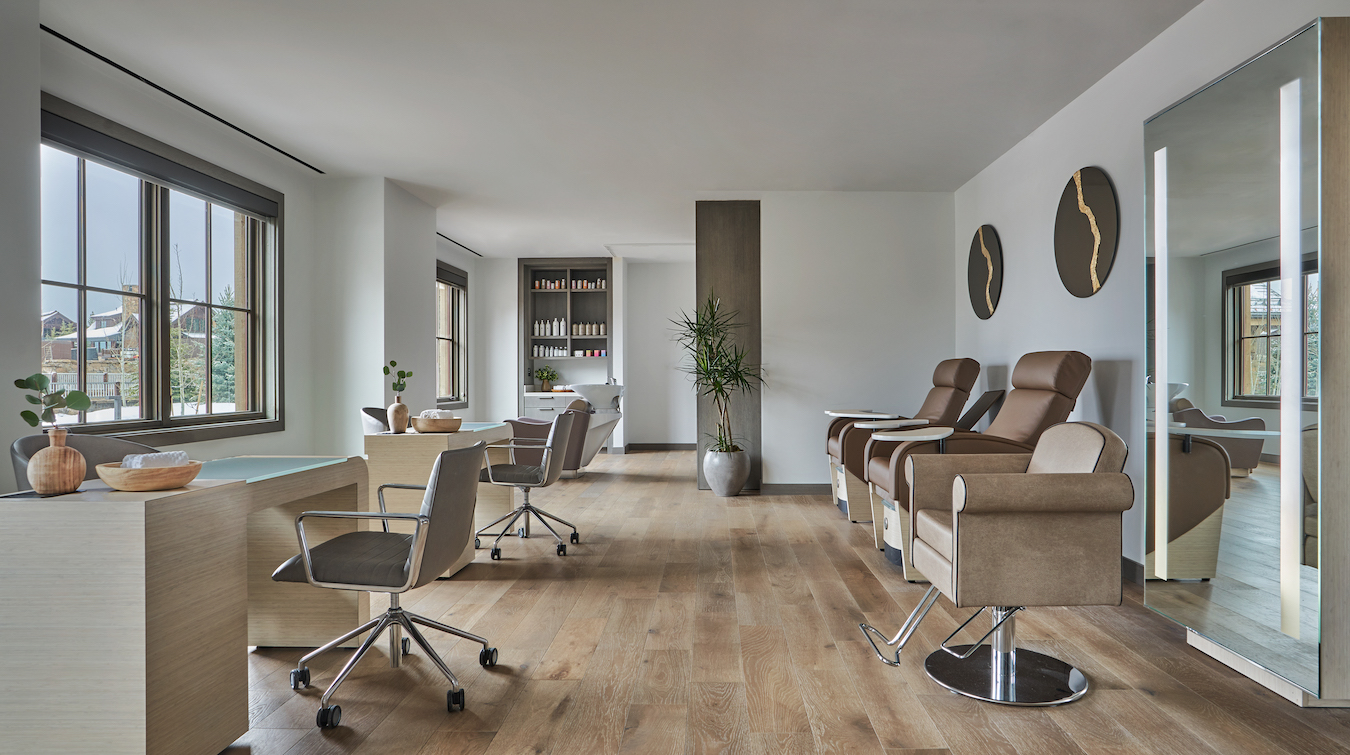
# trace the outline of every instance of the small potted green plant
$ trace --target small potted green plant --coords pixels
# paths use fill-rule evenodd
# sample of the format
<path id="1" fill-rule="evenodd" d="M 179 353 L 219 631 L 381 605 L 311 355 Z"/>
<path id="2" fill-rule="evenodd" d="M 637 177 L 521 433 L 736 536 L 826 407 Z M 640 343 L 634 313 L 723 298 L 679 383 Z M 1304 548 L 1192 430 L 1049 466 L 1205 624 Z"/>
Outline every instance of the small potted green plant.
<path id="1" fill-rule="evenodd" d="M 390 430 L 394 433 L 405 433 L 408 425 L 410 413 L 407 405 L 402 402 L 401 392 L 406 389 L 406 380 L 413 375 L 413 371 L 396 370 L 397 362 L 392 360 L 383 369 L 384 376 L 394 376 L 391 388 L 395 394 L 395 401 L 387 409 L 387 417 Z"/>
<path id="2" fill-rule="evenodd" d="M 687 360 L 683 369 L 690 377 L 697 393 L 712 399 L 717 415 L 716 432 L 707 434 L 712 442 L 703 459 L 703 473 L 715 494 L 726 497 L 738 495 L 748 479 L 750 468 L 750 456 L 737 442 L 733 433 L 730 406 L 733 395 L 751 391 L 762 383 L 760 367 L 747 362 L 747 350 L 735 342 L 734 331 L 743 325 L 735 320 L 737 313 L 724 311 L 718 298 L 710 291 L 707 301 L 691 315 L 682 312 L 679 319 L 670 321 L 676 326 L 675 340 L 686 350 Z"/>
<path id="3" fill-rule="evenodd" d="M 544 392 L 552 392 L 552 381 L 559 380 L 559 373 L 549 365 L 545 365 L 535 370 L 534 376 L 541 381 L 541 390 Z"/>
<path id="4" fill-rule="evenodd" d="M 22 411 L 21 416 L 30 426 L 37 427 L 45 422 L 51 425 L 48 435 L 51 445 L 38 451 L 29 459 L 27 470 L 30 485 L 38 494 L 51 495 L 73 492 L 83 482 L 87 467 L 85 459 L 77 450 L 66 445 L 67 430 L 56 424 L 56 413 L 61 410 L 83 411 L 89 409 L 92 403 L 87 394 L 80 391 L 64 389 L 52 391 L 49 377 L 39 373 L 13 382 L 16 387 L 29 392 L 24 398 L 36 408 Z"/>

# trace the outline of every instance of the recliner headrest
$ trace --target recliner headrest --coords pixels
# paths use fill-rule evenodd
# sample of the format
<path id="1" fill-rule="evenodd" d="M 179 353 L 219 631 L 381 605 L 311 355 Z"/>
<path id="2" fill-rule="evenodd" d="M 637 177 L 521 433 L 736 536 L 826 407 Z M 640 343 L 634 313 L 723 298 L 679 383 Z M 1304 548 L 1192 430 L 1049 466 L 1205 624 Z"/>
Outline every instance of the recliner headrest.
<path id="1" fill-rule="evenodd" d="M 980 370 L 980 365 L 976 360 L 968 358 L 957 358 L 941 361 L 935 369 L 932 380 L 935 387 L 950 387 L 969 393 L 977 380 Z"/>
<path id="2" fill-rule="evenodd" d="M 1054 391 L 1075 400 L 1083 388 L 1091 371 L 1092 360 L 1086 355 L 1076 351 L 1046 351 L 1028 353 L 1019 359 L 1013 371 L 1011 382 L 1014 389 L 1030 389 Z"/>

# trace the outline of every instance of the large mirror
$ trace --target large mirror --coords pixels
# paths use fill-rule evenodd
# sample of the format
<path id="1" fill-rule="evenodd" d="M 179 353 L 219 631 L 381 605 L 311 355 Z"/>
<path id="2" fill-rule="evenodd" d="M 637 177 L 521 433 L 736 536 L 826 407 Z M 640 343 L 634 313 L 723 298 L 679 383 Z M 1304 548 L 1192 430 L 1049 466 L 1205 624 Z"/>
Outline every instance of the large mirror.
<path id="1" fill-rule="evenodd" d="M 1315 695 L 1319 692 L 1318 405 L 1320 370 L 1318 29 L 1314 25 L 1149 120 L 1144 127 L 1149 212 L 1148 443 L 1145 604 Z"/>

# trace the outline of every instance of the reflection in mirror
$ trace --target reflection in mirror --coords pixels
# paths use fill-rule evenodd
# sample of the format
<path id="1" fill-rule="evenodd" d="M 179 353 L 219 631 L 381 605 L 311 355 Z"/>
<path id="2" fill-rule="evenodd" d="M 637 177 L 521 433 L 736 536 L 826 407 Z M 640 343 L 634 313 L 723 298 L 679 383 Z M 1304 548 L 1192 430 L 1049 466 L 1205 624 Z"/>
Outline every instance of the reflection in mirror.
<path id="1" fill-rule="evenodd" d="M 1318 690 L 1318 387 L 1320 383 L 1320 289 L 1318 273 L 1318 41 L 1315 27 L 1298 35 L 1153 118 L 1144 126 L 1150 215 L 1148 360 L 1149 380 L 1169 387 L 1151 391 L 1149 413 L 1145 604 L 1315 694 Z"/>

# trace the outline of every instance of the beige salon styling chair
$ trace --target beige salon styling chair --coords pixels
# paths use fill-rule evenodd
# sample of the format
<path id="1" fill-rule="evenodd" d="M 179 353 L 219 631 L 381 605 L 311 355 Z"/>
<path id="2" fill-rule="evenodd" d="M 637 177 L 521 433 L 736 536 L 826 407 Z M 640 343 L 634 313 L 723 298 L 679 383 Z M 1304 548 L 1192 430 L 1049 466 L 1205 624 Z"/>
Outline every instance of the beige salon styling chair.
<path id="1" fill-rule="evenodd" d="M 1001 409 L 985 432 L 955 431 L 942 440 L 905 440 L 906 433 L 923 434 L 921 429 L 875 433 L 865 448 L 867 458 L 866 477 L 870 494 L 883 514 L 883 549 L 889 561 L 902 567 L 906 579 L 913 582 L 927 581 L 908 554 L 912 518 L 909 509 L 909 491 L 904 471 L 906 459 L 915 454 L 1025 454 L 1031 452 L 1046 429 L 1067 419 L 1091 372 L 1091 358 L 1077 351 L 1030 352 L 1019 359 L 1011 376 L 1012 390 L 1005 399 Z"/>
<path id="2" fill-rule="evenodd" d="M 853 522 L 880 522 L 882 511 L 870 503 L 865 474 L 867 442 L 875 430 L 915 426 L 955 426 L 968 399 L 980 372 L 980 365 L 975 359 L 958 358 L 941 361 L 932 374 L 933 385 L 920 408 L 912 417 L 891 415 L 894 419 L 870 419 L 855 417 L 837 417 L 831 422 L 827 435 L 827 452 L 832 484 L 837 506 Z"/>
<path id="3" fill-rule="evenodd" d="M 575 526 L 531 504 L 529 498 L 531 489 L 550 486 L 558 480 L 561 474 L 574 421 L 574 414 L 564 413 L 555 417 L 547 437 L 541 443 L 527 438 L 515 438 L 511 444 L 492 446 L 511 449 L 512 464 L 492 464 L 489 458 L 486 467 L 481 472 L 480 481 L 496 485 L 520 488 L 524 497 L 522 505 L 479 530 L 475 536 L 475 548 L 481 547 L 481 536 L 495 537 L 490 553 L 492 560 L 501 560 L 500 541 L 518 521 L 524 520 L 516 534 L 524 539 L 529 536 L 529 518 L 533 516 L 550 531 L 556 542 L 556 551 L 559 556 L 566 556 L 567 545 L 548 521 L 552 520 L 571 529 L 570 544 L 579 543 L 579 535 Z M 537 452 L 542 448 L 542 456 L 537 464 L 524 463 L 516 457 L 516 453 Z M 494 535 L 487 531 L 505 521 L 501 532 Z"/>
<path id="4" fill-rule="evenodd" d="M 1031 454 L 913 455 L 906 459 L 915 524 L 911 540 L 914 563 L 933 583 L 896 635 L 889 639 L 868 624 L 859 625 L 881 661 L 898 666 L 903 648 L 941 594 L 959 608 L 979 608 L 928 656 L 924 666 L 929 677 L 950 691 L 982 701 L 1021 706 L 1057 705 L 1080 699 L 1089 685 L 1081 671 L 1059 659 L 1015 647 L 1015 614 L 1029 606 L 1119 605 L 1122 597 L 1121 576 L 1122 513 L 1133 505 L 1134 490 L 1123 470 L 1127 446 L 1112 430 L 1092 423 L 1074 422 L 1048 428 Z M 972 645 L 950 643 L 987 608 L 991 609 L 991 629 Z"/>
<path id="5" fill-rule="evenodd" d="M 377 488 L 380 512 L 310 511 L 299 514 L 295 524 L 301 553 L 285 562 L 271 575 L 274 581 L 307 582 L 315 587 L 389 594 L 390 608 L 379 616 L 302 657 L 290 676 L 292 689 L 310 686 L 310 670 L 306 665 L 316 657 L 366 632 L 370 632 L 321 696 L 315 724 L 324 729 L 339 726 L 342 714 L 340 706 L 329 704 L 335 692 L 387 628 L 389 632 L 391 668 L 401 666 L 401 657 L 411 650 L 406 637 L 400 641 L 400 631 L 404 629 L 452 685 L 447 694 L 447 710 L 465 709 L 465 693 L 457 678 L 423 636 L 417 625 L 434 629 L 483 645 L 478 662 L 485 667 L 496 666 L 498 652 L 486 639 L 401 609 L 398 595 L 430 583 L 447 570 L 463 552 L 472 533 L 479 472 L 486 444 L 480 442 L 470 447 L 442 452 L 437 458 L 426 486 L 387 484 Z M 312 547 L 306 538 L 305 521 L 312 518 L 380 521 L 383 529 L 346 533 Z M 426 490 L 419 513 L 386 513 L 383 492 L 387 488 Z M 415 529 L 412 535 L 388 531 L 390 521 L 411 523 Z"/>
<path id="6" fill-rule="evenodd" d="M 1319 564 L 1318 550 L 1319 536 L 1319 475 L 1320 445 L 1319 424 L 1312 424 L 1301 431 L 1301 454 L 1304 485 L 1304 531 L 1302 564 L 1316 568 Z"/>
<path id="7" fill-rule="evenodd" d="M 1211 579 L 1216 576 L 1225 503 L 1231 495 L 1231 478 L 1227 451 L 1216 439 L 1174 434 L 1169 436 L 1168 524 L 1167 529 L 1168 579 Z M 1150 485 L 1146 493 L 1145 552 L 1145 579 L 1156 579 L 1156 505 L 1154 488 Z M 1155 435 L 1148 433 L 1148 479 L 1155 479 L 1156 460 Z"/>

